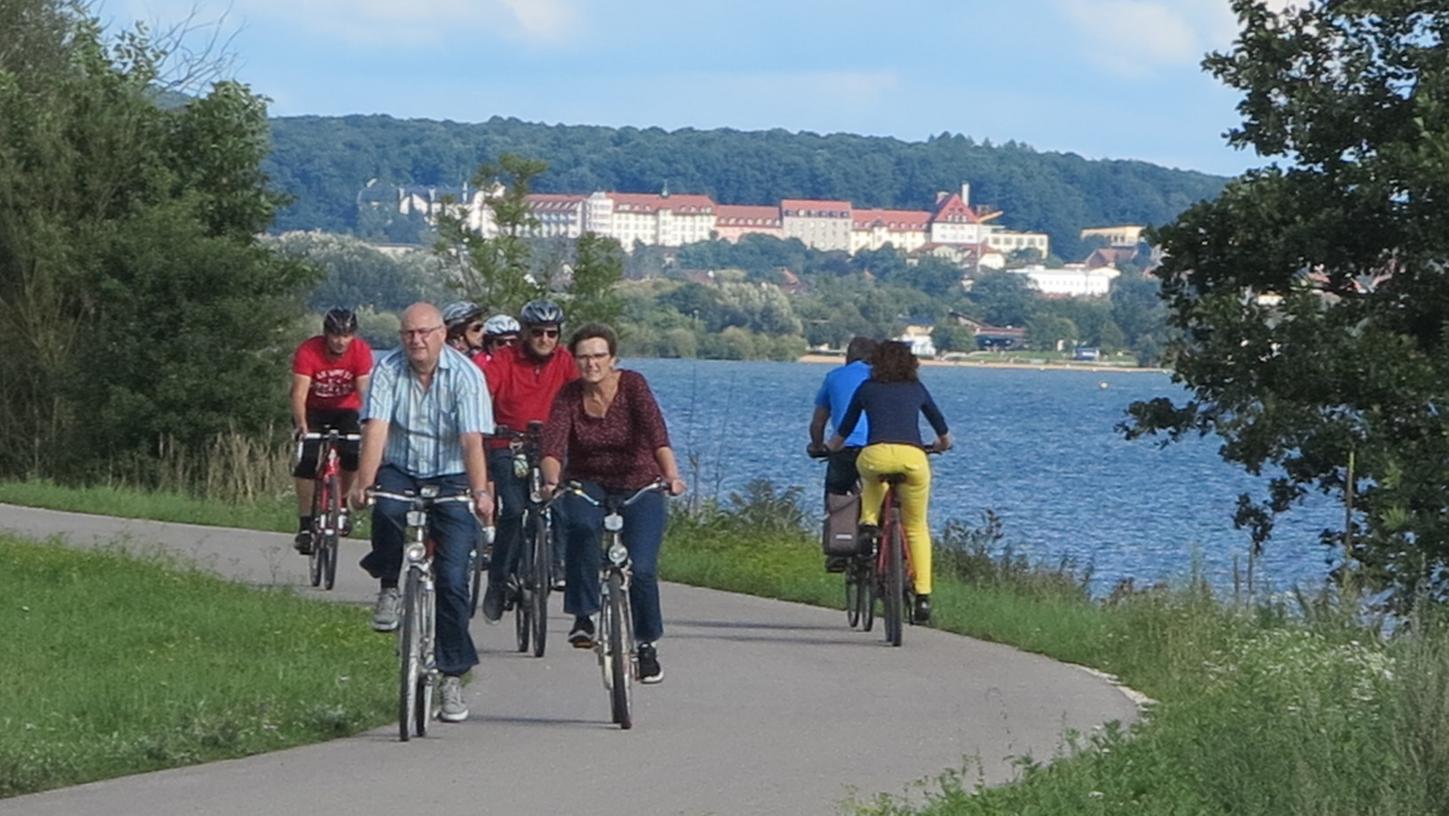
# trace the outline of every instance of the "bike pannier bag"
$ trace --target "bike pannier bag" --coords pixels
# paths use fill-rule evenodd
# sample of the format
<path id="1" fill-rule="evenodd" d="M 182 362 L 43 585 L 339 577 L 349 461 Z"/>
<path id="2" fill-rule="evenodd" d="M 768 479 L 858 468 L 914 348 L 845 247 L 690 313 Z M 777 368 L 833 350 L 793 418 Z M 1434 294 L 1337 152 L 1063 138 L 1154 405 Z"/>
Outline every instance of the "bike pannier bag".
<path id="1" fill-rule="evenodd" d="M 843 556 L 856 554 L 858 550 L 857 533 L 859 518 L 860 498 L 859 494 L 840 494 L 826 493 L 826 516 L 823 528 L 823 552 L 829 556 Z"/>

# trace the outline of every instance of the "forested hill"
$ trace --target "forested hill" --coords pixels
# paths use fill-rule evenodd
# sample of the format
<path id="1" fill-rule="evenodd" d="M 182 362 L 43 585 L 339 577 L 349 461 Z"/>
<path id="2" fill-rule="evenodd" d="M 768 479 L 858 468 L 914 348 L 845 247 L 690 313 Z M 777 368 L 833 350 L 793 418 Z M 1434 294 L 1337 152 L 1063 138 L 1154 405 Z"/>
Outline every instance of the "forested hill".
<path id="1" fill-rule="evenodd" d="M 1196 201 L 1216 195 L 1226 180 L 1202 173 L 1174 170 L 1138 161 L 1090 161 L 1074 154 L 1042 152 L 1011 142 L 995 146 L 958 135 L 942 135 L 923 142 L 845 134 L 821 135 L 783 131 L 677 130 L 545 125 L 498 117 L 476 124 L 370 116 L 272 118 L 274 150 L 264 166 L 278 188 L 294 196 L 294 203 L 281 213 L 276 228 L 345 231 L 354 227 L 358 191 L 370 178 L 391 184 L 460 184 L 481 163 L 507 151 L 547 161 L 551 169 L 535 184 L 538 192 L 656 192 L 666 185 L 673 192 L 707 193 L 721 204 L 767 204 L 789 197 L 847 199 L 859 207 L 929 208 L 938 190 L 956 190 L 964 180 L 972 185 L 972 201 L 1005 210 L 1001 223 L 1013 229 L 1049 232 L 1057 252 L 1070 260 L 1078 248 L 1077 233 L 1081 227 L 1122 223 L 1162 224 Z"/>

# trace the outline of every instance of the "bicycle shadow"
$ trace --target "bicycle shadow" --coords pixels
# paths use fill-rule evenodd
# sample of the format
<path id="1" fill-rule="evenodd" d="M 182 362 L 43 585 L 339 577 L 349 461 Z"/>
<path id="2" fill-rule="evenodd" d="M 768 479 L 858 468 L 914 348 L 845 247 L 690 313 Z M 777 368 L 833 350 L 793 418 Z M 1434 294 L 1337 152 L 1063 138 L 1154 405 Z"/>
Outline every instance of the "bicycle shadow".
<path id="1" fill-rule="evenodd" d="M 677 627 L 687 627 L 713 629 L 771 630 L 786 631 L 840 631 L 843 627 L 837 625 L 819 624 L 792 624 L 768 622 L 743 622 L 716 620 L 669 620 L 669 625 Z"/>

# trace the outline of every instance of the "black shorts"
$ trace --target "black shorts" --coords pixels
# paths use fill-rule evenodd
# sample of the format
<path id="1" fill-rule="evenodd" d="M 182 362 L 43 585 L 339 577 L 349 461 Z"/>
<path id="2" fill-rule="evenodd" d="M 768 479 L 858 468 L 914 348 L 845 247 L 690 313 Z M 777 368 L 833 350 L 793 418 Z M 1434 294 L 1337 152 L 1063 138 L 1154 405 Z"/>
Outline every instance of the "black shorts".
<path id="1" fill-rule="evenodd" d="M 307 424 L 310 432 L 324 432 L 334 428 L 341 434 L 360 434 L 359 412 L 350 410 L 317 410 L 307 412 Z M 303 443 L 302 453 L 292 473 L 295 478 L 314 479 L 320 462 L 322 440 L 308 440 Z M 338 448 L 341 469 L 354 473 L 358 467 L 360 443 L 355 441 L 340 440 Z"/>

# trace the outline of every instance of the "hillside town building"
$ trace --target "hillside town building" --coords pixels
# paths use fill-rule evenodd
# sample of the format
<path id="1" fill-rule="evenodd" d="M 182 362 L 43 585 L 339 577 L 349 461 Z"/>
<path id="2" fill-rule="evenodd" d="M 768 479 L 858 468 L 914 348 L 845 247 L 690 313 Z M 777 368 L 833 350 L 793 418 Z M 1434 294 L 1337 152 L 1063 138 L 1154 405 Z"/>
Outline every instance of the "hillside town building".
<path id="1" fill-rule="evenodd" d="M 673 247 L 713 239 L 735 242 L 751 234 L 797 239 L 815 250 L 854 253 L 891 246 L 911 254 L 919 251 L 952 257 L 980 259 L 1024 249 L 1035 249 L 1043 259 L 1049 254 L 1049 238 L 1045 233 L 1015 232 L 994 223 L 1003 213 L 972 206 L 969 183 L 955 191 L 938 193 L 933 210 L 858 209 L 846 200 L 784 199 L 776 205 L 718 204 L 705 194 L 646 194 L 597 191 L 589 195 L 544 193 L 528 195 L 531 211 L 538 224 L 527 233 L 534 237 L 577 238 L 586 231 L 618 240 L 627 252 L 640 245 Z M 436 186 L 398 187 L 396 206 L 401 214 L 419 213 L 431 221 L 445 210 L 463 218 L 468 227 L 490 238 L 498 233 L 487 199 L 502 189 L 487 192 L 466 186 L 459 189 Z M 382 204 L 374 193 L 366 199 L 372 207 Z"/>

